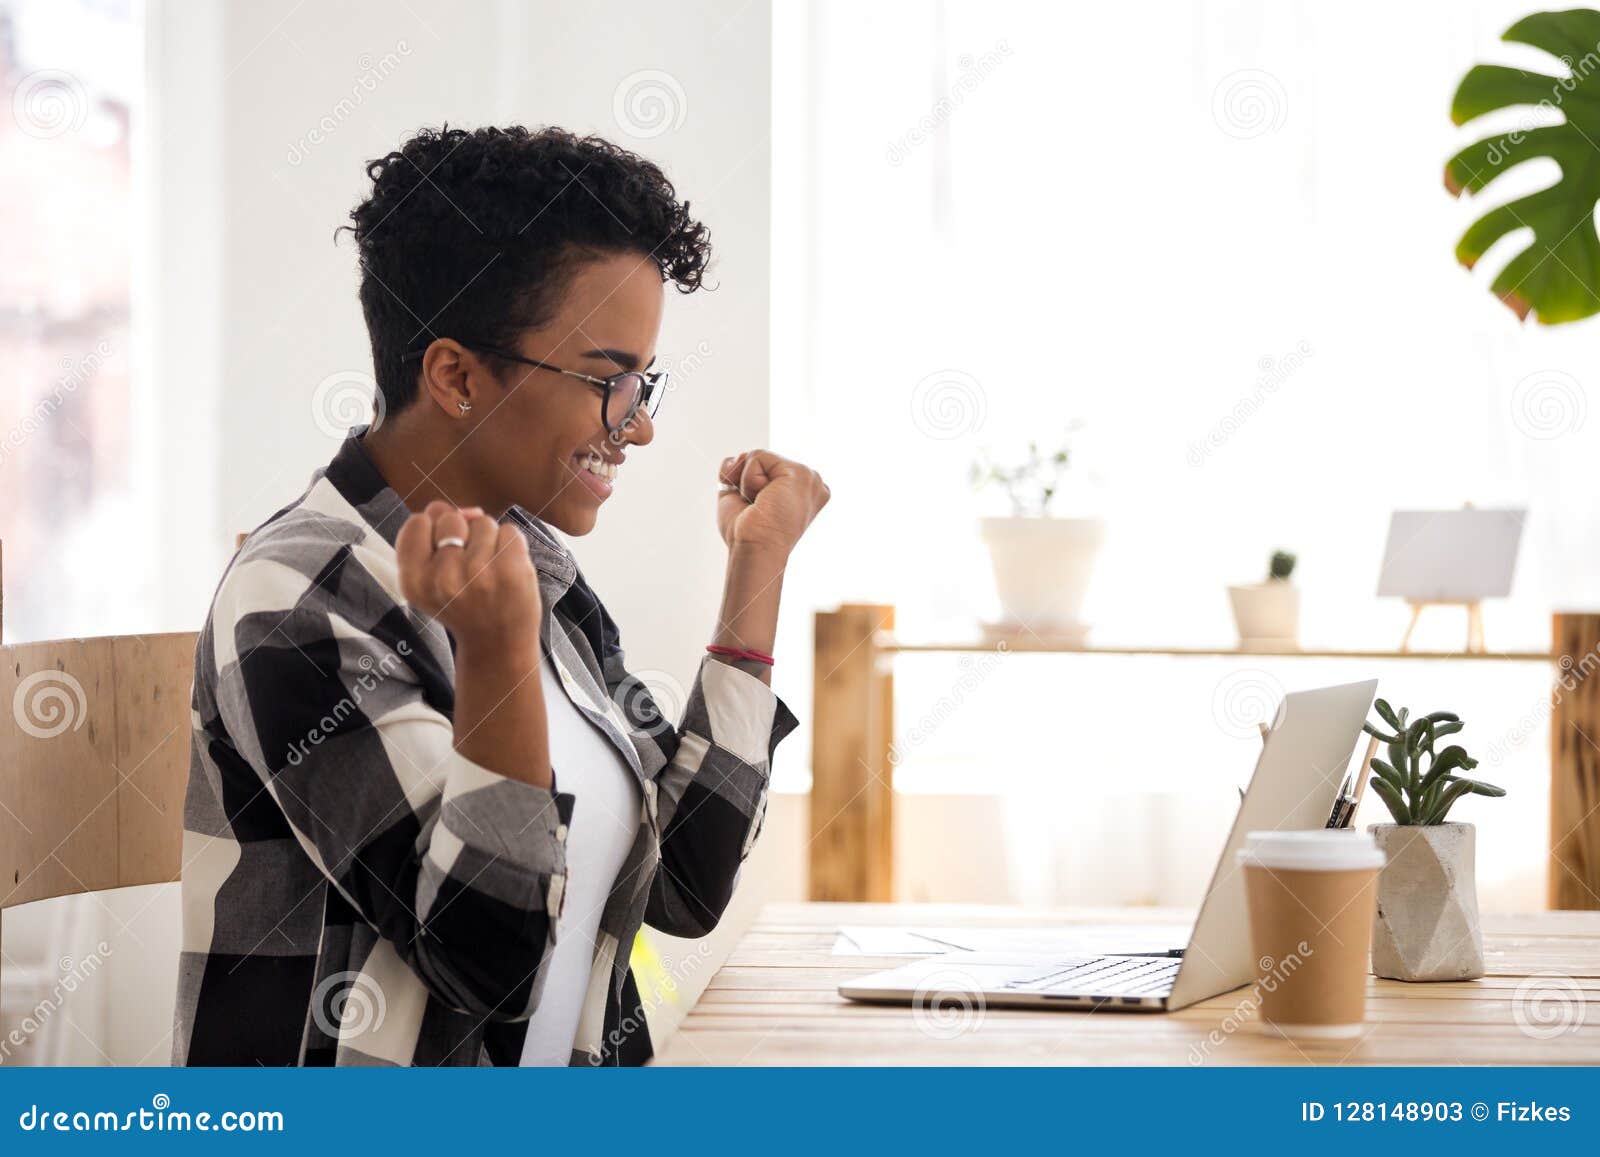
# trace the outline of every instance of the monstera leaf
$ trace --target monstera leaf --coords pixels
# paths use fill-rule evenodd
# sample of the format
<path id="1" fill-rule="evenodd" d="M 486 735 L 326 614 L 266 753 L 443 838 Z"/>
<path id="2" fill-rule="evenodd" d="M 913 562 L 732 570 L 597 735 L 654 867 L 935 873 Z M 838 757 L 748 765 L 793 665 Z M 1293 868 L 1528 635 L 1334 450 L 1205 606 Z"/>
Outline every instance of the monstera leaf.
<path id="1" fill-rule="evenodd" d="M 1457 258 L 1470 269 L 1494 242 L 1516 229 L 1531 228 L 1533 243 L 1514 256 L 1492 283 L 1492 290 L 1523 320 L 1531 311 L 1544 325 L 1574 321 L 1600 312 L 1600 238 L 1596 231 L 1595 210 L 1600 194 L 1600 39 L 1600 11 L 1579 9 L 1530 15 L 1507 30 L 1502 39 L 1536 47 L 1559 59 L 1561 76 L 1494 65 L 1476 65 L 1464 76 L 1453 99 L 1451 115 L 1457 126 L 1504 108 L 1533 107 L 1559 111 L 1562 123 L 1536 127 L 1523 126 L 1465 147 L 1445 164 L 1445 185 L 1455 195 L 1477 193 L 1502 173 L 1531 158 L 1550 157 L 1560 166 L 1560 179 L 1550 187 L 1492 209 L 1469 227 L 1456 247 Z"/>

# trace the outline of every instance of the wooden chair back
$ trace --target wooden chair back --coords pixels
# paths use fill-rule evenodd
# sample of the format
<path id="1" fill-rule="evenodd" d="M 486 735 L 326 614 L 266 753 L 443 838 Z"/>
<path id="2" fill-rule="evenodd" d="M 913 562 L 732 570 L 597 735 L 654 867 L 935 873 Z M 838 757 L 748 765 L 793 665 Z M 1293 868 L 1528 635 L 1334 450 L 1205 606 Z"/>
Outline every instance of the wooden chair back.
<path id="1" fill-rule="evenodd" d="M 189 766 L 190 698 L 195 632 L 58 640 L 0 646 L 0 708 L 13 716 L 0 731 L 0 911 L 32 901 L 114 888 L 178 880 L 182 864 L 182 813 Z"/>

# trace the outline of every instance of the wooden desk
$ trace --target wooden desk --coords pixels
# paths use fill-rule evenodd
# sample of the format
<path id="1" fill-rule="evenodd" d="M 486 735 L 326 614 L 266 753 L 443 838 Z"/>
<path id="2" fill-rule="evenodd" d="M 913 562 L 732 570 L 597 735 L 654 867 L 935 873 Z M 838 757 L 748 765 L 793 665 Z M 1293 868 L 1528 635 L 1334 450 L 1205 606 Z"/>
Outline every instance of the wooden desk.
<path id="1" fill-rule="evenodd" d="M 987 1009 L 946 1039 L 920 1029 L 911 1009 L 857 1004 L 836 995 L 836 984 L 849 977 L 904 962 L 904 958 L 831 955 L 840 925 L 1036 926 L 1120 921 L 1149 923 L 1192 918 L 1186 913 L 1155 909 L 1073 910 L 1049 913 L 969 906 L 807 903 L 767 906 L 674 1036 L 663 1043 L 655 1063 L 669 1065 L 913 1065 L 1600 1064 L 1600 912 L 1544 912 L 1484 918 L 1489 976 L 1474 982 L 1419 984 L 1370 979 L 1367 1034 L 1355 1041 L 1297 1045 L 1258 1034 L 1247 1009 L 1244 1027 L 1228 1033 L 1227 1025 L 1251 990 L 1247 987 L 1170 1014 Z M 1544 1020 L 1532 997 L 1544 994 Z"/>

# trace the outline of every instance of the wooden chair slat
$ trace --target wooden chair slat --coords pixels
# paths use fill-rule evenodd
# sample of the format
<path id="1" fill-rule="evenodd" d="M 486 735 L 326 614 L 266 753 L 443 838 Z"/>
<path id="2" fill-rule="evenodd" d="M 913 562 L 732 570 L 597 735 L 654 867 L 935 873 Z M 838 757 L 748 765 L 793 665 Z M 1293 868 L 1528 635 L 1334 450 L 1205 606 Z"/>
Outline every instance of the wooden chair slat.
<path id="1" fill-rule="evenodd" d="M 182 803 L 188 775 L 193 632 L 53 641 L 0 646 L 0 704 L 10 704 L 16 725 L 0 730 L 0 909 L 38 900 L 124 886 L 176 880 L 181 867 Z"/>

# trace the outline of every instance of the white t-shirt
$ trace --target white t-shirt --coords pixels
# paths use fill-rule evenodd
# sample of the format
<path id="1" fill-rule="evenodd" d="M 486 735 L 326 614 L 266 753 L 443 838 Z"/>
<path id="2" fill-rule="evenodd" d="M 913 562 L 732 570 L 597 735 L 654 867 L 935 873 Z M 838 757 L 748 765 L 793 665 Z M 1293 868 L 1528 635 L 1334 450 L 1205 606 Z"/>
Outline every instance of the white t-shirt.
<path id="1" fill-rule="evenodd" d="M 642 801 L 638 780 L 620 752 L 571 702 L 548 653 L 542 662 L 551 762 L 560 792 L 574 794 L 573 816 L 566 844 L 567 874 L 566 897 L 539 1005 L 530 1020 L 520 1063 L 524 1066 L 568 1066 L 590 975 L 601 913 L 640 827 Z"/>

